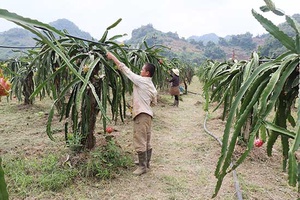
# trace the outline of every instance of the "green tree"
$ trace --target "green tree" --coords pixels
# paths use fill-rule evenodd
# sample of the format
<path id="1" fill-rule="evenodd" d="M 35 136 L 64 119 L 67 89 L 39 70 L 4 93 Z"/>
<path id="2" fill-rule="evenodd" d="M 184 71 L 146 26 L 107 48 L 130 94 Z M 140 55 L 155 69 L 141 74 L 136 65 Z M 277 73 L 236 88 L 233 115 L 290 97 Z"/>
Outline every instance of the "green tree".
<path id="1" fill-rule="evenodd" d="M 218 46 L 213 42 L 209 41 L 206 45 L 204 52 L 204 56 L 205 56 L 210 59 L 217 60 L 225 59 L 226 57 L 226 53 Z"/>
<path id="2" fill-rule="evenodd" d="M 224 38 L 220 37 L 218 43 L 218 45 L 223 46 L 229 46 L 229 45 L 228 41 Z"/>
<path id="3" fill-rule="evenodd" d="M 256 48 L 256 44 L 253 41 L 252 35 L 253 36 L 251 33 L 248 32 L 244 34 L 234 35 L 233 35 L 229 41 L 229 44 L 232 46 L 238 46 L 244 49 L 248 50 L 252 50 Z"/>

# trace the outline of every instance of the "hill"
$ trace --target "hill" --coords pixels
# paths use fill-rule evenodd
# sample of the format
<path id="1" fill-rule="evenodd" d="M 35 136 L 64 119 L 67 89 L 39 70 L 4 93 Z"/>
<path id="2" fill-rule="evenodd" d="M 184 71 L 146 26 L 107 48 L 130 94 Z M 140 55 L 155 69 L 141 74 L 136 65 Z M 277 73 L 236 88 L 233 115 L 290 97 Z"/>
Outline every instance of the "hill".
<path id="1" fill-rule="evenodd" d="M 163 45 L 168 48 L 162 55 L 168 57 L 171 59 L 176 57 L 186 62 L 199 64 L 208 58 L 211 59 L 226 59 L 232 56 L 232 52 L 234 51 L 238 58 L 243 59 L 249 55 L 249 51 L 246 51 L 238 46 L 235 45 L 231 46 L 212 46 L 212 44 L 219 44 L 220 38 L 216 34 L 212 33 L 201 36 L 192 36 L 188 39 L 180 38 L 177 33 L 169 32 L 165 33 L 158 30 L 154 29 L 152 25 L 148 24 L 132 31 L 132 37 L 124 43 L 126 43 L 135 46 L 145 40 L 149 46 L 156 45 Z M 35 44 L 34 35 L 28 31 L 21 28 L 16 28 L 0 33 L 0 46 L 11 46 L 15 47 L 20 46 L 34 46 Z M 71 35 L 91 40 L 92 36 L 88 33 L 81 30 L 72 22 L 66 19 L 60 19 L 48 24 L 60 30 L 65 31 Z M 12 49 L 0 48 L 0 60 L 5 60 L 18 57 L 22 55 L 22 49 Z"/>
<path id="2" fill-rule="evenodd" d="M 59 30 L 64 30 L 68 32 L 71 35 L 86 39 L 90 40 L 93 39 L 90 33 L 80 30 L 74 23 L 66 19 L 60 19 L 50 23 L 48 24 L 54 27 Z"/>
<path id="3" fill-rule="evenodd" d="M 190 41 L 194 40 L 198 42 L 201 41 L 205 44 L 206 44 L 210 41 L 215 42 L 213 43 L 218 43 L 219 39 L 219 35 L 218 37 L 215 33 L 208 33 L 210 34 L 206 34 L 201 36 L 192 36 L 186 39 L 189 41 Z"/>
<path id="4" fill-rule="evenodd" d="M 24 55 L 23 51 L 27 51 L 26 50 L 18 48 L 4 48 L 7 47 L 34 47 L 36 43 L 34 39 L 35 35 L 28 31 L 22 28 L 12 28 L 7 31 L 1 32 L 0 35 L 0 46 L 3 48 L 0 48 L 0 60 L 5 60 L 18 57 Z M 66 31 L 67 31 L 68 34 L 90 40 L 92 39 L 92 36 L 87 32 L 85 32 L 81 30 L 72 22 L 66 19 L 59 19 L 55 21 L 48 24 L 59 30 Z"/>
<path id="5" fill-rule="evenodd" d="M 170 58 L 177 57 L 182 60 L 186 62 L 199 64 L 207 59 L 211 59 L 222 60 L 231 58 L 234 54 L 235 58 L 242 59 L 248 59 L 252 52 L 260 45 L 264 45 L 264 37 L 258 38 L 247 32 L 247 33 L 239 35 L 234 35 L 222 38 L 213 33 L 200 36 L 192 36 L 187 39 L 179 38 L 178 34 L 170 32 L 164 33 L 160 31 L 153 28 L 152 24 L 148 24 L 132 31 L 132 38 L 125 42 L 128 44 L 135 45 L 144 40 L 150 45 L 160 44 L 169 48 L 171 50 L 166 50 L 164 55 Z"/>
<path id="6" fill-rule="evenodd" d="M 20 46 L 34 46 L 36 42 L 33 39 L 34 35 L 30 32 L 24 29 L 18 28 L 14 28 L 7 31 L 0 33 L 0 44 L 2 48 L 0 50 L 0 60 L 5 60 L 12 57 L 17 57 L 22 55 L 20 49 L 15 49 L 5 48 L 5 46 L 19 47 Z"/>
<path id="7" fill-rule="evenodd" d="M 145 40 L 149 46 L 156 45 L 162 45 L 167 47 L 162 55 L 171 59 L 176 57 L 185 62 L 191 63 L 200 64 L 206 59 L 223 60 L 234 57 L 236 59 L 248 59 L 253 51 L 255 51 L 259 48 L 262 56 L 278 55 L 285 50 L 279 42 L 269 34 L 253 37 L 252 33 L 246 32 L 245 34 L 233 35 L 229 35 L 224 38 L 220 37 L 214 33 L 211 33 L 200 36 L 192 36 L 186 39 L 184 38 L 180 38 L 177 33 L 167 32 L 165 33 L 154 28 L 152 24 L 144 25 L 132 31 L 132 37 L 124 42 L 134 47 L 140 44 Z M 0 33 L 0 46 L 34 46 L 35 44 L 34 36 L 29 31 L 19 28 L 16 28 Z M 91 40 L 92 36 L 87 32 L 81 30 L 72 22 L 66 19 L 60 19 L 49 24 L 60 30 L 66 31 L 71 35 Z M 0 60 L 6 60 L 10 58 L 14 58 L 20 56 L 20 50 L 0 48 Z M 292 37 L 294 33 L 286 23 L 283 23 L 278 26 Z M 291 16 L 300 22 L 300 15 L 298 14 Z"/>

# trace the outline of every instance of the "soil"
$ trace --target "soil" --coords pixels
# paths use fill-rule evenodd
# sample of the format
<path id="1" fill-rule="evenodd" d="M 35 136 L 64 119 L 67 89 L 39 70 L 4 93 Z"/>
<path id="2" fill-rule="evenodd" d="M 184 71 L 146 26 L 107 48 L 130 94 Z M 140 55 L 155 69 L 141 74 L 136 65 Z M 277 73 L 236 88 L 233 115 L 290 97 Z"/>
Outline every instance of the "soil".
<path id="1" fill-rule="evenodd" d="M 129 169 L 116 178 L 109 180 L 98 181 L 78 178 L 72 186 L 56 193 L 47 191 L 37 195 L 28 191 L 28 199 L 73 199 L 134 200 L 194 200 L 211 199 L 217 182 L 214 172 L 220 153 L 220 144 L 204 130 L 204 125 L 206 114 L 203 108 L 204 100 L 202 93 L 202 87 L 198 79 L 194 78 L 192 84 L 188 86 L 189 94 L 181 96 L 179 107 L 170 106 L 173 100 L 166 92 L 160 92 L 160 102 L 154 109 L 155 114 L 153 122 L 152 144 L 153 148 L 153 157 L 150 170 L 144 175 L 137 177 L 131 174 L 134 169 Z M 45 132 L 48 112 L 51 101 L 36 101 L 33 106 L 27 106 L 19 103 L 14 99 L 8 102 L 3 97 L 0 106 L 0 153 L 4 163 L 6 156 L 26 155 L 28 159 L 45 155 L 51 152 L 65 152 L 65 148 L 62 142 L 54 142 L 50 140 Z M 244 163 L 237 168 L 236 172 L 240 189 L 243 199 L 256 200 L 282 200 L 297 199 L 297 188 L 288 186 L 287 173 L 282 171 L 281 149 L 279 144 L 274 147 L 272 158 L 266 155 L 265 145 L 259 148 L 254 148 Z M 134 154 L 132 143 L 132 119 L 126 119 L 124 123 L 111 124 L 116 130 L 115 139 L 124 150 Z M 224 179 L 222 186 L 218 194 L 214 199 L 223 200 L 238 199 L 233 174 L 228 174 Z M 209 113 L 206 126 L 210 133 L 221 139 L 225 123 L 221 118 L 222 109 Z M 53 124 L 57 135 L 63 135 L 63 125 L 57 121 Z M 236 156 L 242 151 L 242 147 L 236 146 Z M 11 193 L 11 199 L 22 199 Z M 96 131 L 101 131 L 100 122 Z M 101 137 L 98 133 L 95 137 Z M 62 153 L 62 157 L 66 156 Z"/>

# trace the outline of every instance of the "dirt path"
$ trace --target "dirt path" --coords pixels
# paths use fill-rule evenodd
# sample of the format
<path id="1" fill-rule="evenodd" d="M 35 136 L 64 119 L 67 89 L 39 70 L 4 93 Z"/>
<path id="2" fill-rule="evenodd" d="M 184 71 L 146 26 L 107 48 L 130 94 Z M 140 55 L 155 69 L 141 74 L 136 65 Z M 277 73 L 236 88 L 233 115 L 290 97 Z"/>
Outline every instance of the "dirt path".
<path id="1" fill-rule="evenodd" d="M 26 199 L 71 199 L 86 200 L 91 199 L 96 200 L 100 199 L 107 200 L 200 200 L 212 199 L 216 182 L 214 172 L 221 148 L 218 143 L 204 131 L 203 126 L 205 114 L 203 110 L 203 100 L 200 83 L 196 77 L 188 89 L 196 94 L 183 95 L 178 108 L 170 106 L 172 99 L 168 94 L 161 94 L 161 103 L 154 108 L 155 116 L 153 123 L 153 136 L 152 140 L 153 152 L 153 158 L 151 164 L 151 171 L 139 177 L 132 175 L 132 169 L 111 181 L 77 181 L 75 185 L 58 193 L 45 192 L 37 197 L 31 197 Z M 287 187 L 287 175 L 281 171 L 281 160 L 279 150 L 276 149 L 273 158 L 268 158 L 264 148 L 255 149 L 245 163 L 237 170 L 238 176 L 244 199 L 270 200 L 295 199 L 297 195 L 296 188 Z M 27 117 L 23 107 L 18 106 L 12 107 L 13 110 L 8 111 L 5 106 L 1 103 L 0 112 L 9 112 L 13 115 L 1 115 L 0 126 L 0 153 L 16 154 L 27 149 L 30 154 L 46 152 L 48 148 L 55 148 L 55 144 L 49 140 L 44 132 L 46 119 L 39 111 L 44 109 L 40 104 L 31 109 L 35 115 L 29 113 Z M 130 120 L 124 124 L 117 125 L 118 135 L 116 139 L 126 151 L 133 152 L 132 143 L 132 125 Z M 225 178 L 219 194 L 215 199 L 222 200 L 237 200 L 232 175 L 228 174 Z M 209 114 L 207 128 L 218 137 L 222 136 L 224 124 L 219 118 L 220 112 Z M 23 117 L 27 118 L 27 122 L 18 120 L 15 113 L 18 109 L 23 112 Z M 19 135 L 15 135 L 17 130 Z"/>
<path id="2" fill-rule="evenodd" d="M 109 182 L 104 182 L 100 183 L 96 186 L 92 183 L 87 186 L 90 190 L 83 199 L 113 199 L 120 200 L 124 199 L 133 200 L 200 200 L 211 199 L 215 189 L 216 179 L 214 176 L 214 172 L 220 151 L 220 147 L 219 143 L 204 131 L 203 125 L 206 114 L 203 109 L 204 100 L 202 96 L 202 87 L 196 77 L 193 82 L 189 87 L 189 90 L 196 94 L 183 95 L 178 108 L 167 105 L 173 103 L 171 97 L 167 94 L 161 96 L 163 102 L 154 108 L 155 116 L 153 123 L 153 159 L 151 165 L 151 169 L 148 173 L 138 177 L 133 176 L 130 171 L 125 175 Z M 266 157 L 265 149 L 256 149 L 250 157 L 248 162 L 242 165 L 237 171 L 240 184 L 244 199 L 258 199 L 256 200 L 269 199 L 279 200 L 286 199 L 296 199 L 296 188 L 291 188 L 287 186 L 286 174 L 280 172 L 281 163 L 279 154 L 270 159 Z M 230 200 L 237 199 L 234 184 L 233 177 L 230 173 L 224 180 L 220 191 L 215 199 L 222 200 Z M 225 122 L 220 120 L 221 111 L 209 114 L 207 126 L 210 132 L 221 138 Z M 131 121 L 126 127 L 122 126 L 119 140 L 127 149 L 132 151 L 131 140 Z"/>
<path id="3" fill-rule="evenodd" d="M 99 187 L 90 194 L 89 198 L 94 199 L 101 197 L 101 199 L 124 199 L 137 200 L 146 199 L 167 200 L 184 199 L 188 200 L 193 199 L 210 199 L 214 191 L 216 180 L 213 175 L 220 147 L 217 142 L 207 135 L 203 129 L 203 125 L 205 114 L 202 108 L 203 99 L 200 94 L 193 94 L 189 93 L 188 95 L 183 95 L 178 108 L 169 105 L 172 101 L 171 97 L 167 94 L 160 96 L 164 101 L 154 108 L 155 116 L 153 123 L 153 158 L 150 171 L 140 177 L 133 176 L 130 171 L 124 176 L 107 183 L 100 184 Z M 220 196 L 215 199 L 234 199 L 235 192 L 231 182 L 221 189 Z M 121 131 L 121 136 L 120 140 L 124 140 L 124 134 L 128 137 L 126 141 L 130 144 L 126 147 L 131 149 L 131 133 L 130 126 Z M 196 93 L 202 92 L 197 83 L 189 88 Z M 219 132 L 223 126 L 222 122 L 221 126 L 214 124 Z M 229 175 L 229 181 L 225 180 L 225 184 L 232 181 Z M 167 105 L 165 101 L 168 101 Z"/>

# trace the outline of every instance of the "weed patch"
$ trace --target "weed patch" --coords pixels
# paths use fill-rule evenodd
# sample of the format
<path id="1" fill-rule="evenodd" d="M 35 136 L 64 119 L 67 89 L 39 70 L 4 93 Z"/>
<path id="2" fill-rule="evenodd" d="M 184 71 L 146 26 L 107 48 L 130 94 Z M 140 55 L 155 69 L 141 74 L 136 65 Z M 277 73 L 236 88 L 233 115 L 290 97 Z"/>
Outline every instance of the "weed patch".
<path id="1" fill-rule="evenodd" d="M 109 140 L 107 144 L 97 148 L 90 153 L 90 156 L 88 160 L 82 167 L 82 171 L 84 175 L 84 176 L 91 177 L 96 177 L 100 179 L 109 179 L 114 178 L 122 172 L 122 169 L 126 169 L 132 166 L 133 166 L 133 161 L 130 155 L 128 155 L 122 150 L 120 146 L 116 144 L 114 140 Z"/>

